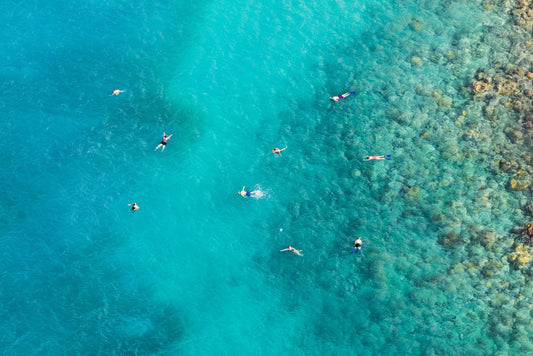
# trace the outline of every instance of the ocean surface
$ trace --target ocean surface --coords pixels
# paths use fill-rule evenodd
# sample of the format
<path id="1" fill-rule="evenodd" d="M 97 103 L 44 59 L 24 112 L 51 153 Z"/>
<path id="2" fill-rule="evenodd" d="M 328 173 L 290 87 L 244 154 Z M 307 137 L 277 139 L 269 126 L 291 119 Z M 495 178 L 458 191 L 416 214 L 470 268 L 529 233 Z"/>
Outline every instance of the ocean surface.
<path id="1" fill-rule="evenodd" d="M 517 246 L 510 231 L 530 219 L 523 209 L 532 196 L 530 190 L 509 190 L 509 174 L 497 170 L 497 160 L 527 155 L 528 137 L 511 140 L 504 130 L 519 130 L 515 112 L 499 105 L 489 112 L 470 90 L 477 70 L 527 63 L 532 47 L 523 47 L 528 58 L 511 49 L 531 36 L 514 25 L 511 2 L 449 0 L 317 1 L 285 0 L 196 2 L 181 0 L 143 1 L 30 1 L 9 0 L 1 3 L 0 124 L 0 355 L 500 355 L 533 353 L 533 287 L 529 263 L 516 265 L 509 256 Z M 164 133 L 172 134 L 164 151 L 153 151 Z M 243 199 L 237 193 L 243 186 L 262 195 Z M 392 155 L 390 160 L 364 162 L 365 155 Z M 356 94 L 334 103 L 328 97 L 353 90 Z M 350 254 L 357 236 L 363 239 L 362 252 Z M 303 257 L 280 251 L 290 245 L 302 250 Z M 271 153 L 273 147 L 287 148 L 281 156 Z M 133 214 L 128 204 L 135 202 L 141 207 Z M 110 97 L 114 87 L 126 92 Z"/>

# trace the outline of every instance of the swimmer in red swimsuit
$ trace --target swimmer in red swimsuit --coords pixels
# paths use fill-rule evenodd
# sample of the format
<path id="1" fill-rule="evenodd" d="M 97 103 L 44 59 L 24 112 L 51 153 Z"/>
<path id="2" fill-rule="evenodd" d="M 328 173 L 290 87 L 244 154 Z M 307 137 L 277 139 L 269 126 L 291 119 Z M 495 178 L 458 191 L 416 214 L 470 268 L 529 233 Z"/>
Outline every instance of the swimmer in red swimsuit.
<path id="1" fill-rule="evenodd" d="M 381 155 L 379 156 L 367 156 L 365 157 L 365 161 L 374 160 L 386 160 L 390 159 L 391 156 L 389 155 Z"/>

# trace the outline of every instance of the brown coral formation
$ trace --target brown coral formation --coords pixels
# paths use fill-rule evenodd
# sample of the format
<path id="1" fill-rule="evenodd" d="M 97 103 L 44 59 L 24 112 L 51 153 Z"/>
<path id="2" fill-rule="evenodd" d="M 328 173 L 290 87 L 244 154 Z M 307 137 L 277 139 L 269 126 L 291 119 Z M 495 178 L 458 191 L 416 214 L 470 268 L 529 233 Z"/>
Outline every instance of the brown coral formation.
<path id="1" fill-rule="evenodd" d="M 508 261 L 513 264 L 516 269 L 521 269 L 531 260 L 532 256 L 532 252 L 530 248 L 521 243 L 514 245 L 514 251 L 508 255 Z"/>
<path id="2" fill-rule="evenodd" d="M 510 96 L 518 92 L 517 78 L 511 75 L 496 75 L 494 78 L 496 86 L 497 92 L 499 95 Z"/>
<path id="3" fill-rule="evenodd" d="M 472 90 L 474 95 L 476 95 L 487 92 L 491 86 L 492 78 L 486 74 L 485 74 L 483 70 L 479 69 L 475 76 L 476 80 L 475 79 L 472 83 Z"/>
<path id="4" fill-rule="evenodd" d="M 531 222 L 527 222 L 523 228 L 521 230 L 520 235 L 522 240 L 527 244 L 533 246 L 533 225 Z"/>
<path id="5" fill-rule="evenodd" d="M 485 105 L 484 110 L 485 115 L 495 118 L 495 108 L 502 107 L 511 110 L 519 114 L 519 120 L 528 128 L 533 129 L 533 115 L 531 115 L 531 109 L 533 106 L 533 75 L 531 71 L 512 64 L 499 65 L 492 69 L 486 71 L 481 67 L 475 75 L 475 79 L 471 84 L 471 90 L 473 95 L 482 99 Z"/>
<path id="6" fill-rule="evenodd" d="M 472 84 L 472 88 L 473 92 L 475 95 L 486 92 L 490 87 L 490 84 L 485 82 L 479 81 L 473 81 Z"/>
<path id="7" fill-rule="evenodd" d="M 516 8 L 512 11 L 516 18 L 516 24 L 521 27 L 527 30 L 531 31 L 533 28 L 533 2 L 529 0 L 522 0 L 517 3 Z"/>

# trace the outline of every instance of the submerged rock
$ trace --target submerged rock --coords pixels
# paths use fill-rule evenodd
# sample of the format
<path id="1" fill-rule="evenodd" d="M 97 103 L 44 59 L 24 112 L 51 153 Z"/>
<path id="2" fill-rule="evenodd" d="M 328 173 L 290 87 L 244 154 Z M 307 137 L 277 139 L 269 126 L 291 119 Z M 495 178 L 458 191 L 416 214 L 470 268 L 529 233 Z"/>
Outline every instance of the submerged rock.
<path id="1" fill-rule="evenodd" d="M 462 238 L 456 233 L 452 231 L 445 234 L 440 235 L 438 239 L 439 244 L 446 247 L 451 247 L 457 244 L 462 242 Z"/>
<path id="2" fill-rule="evenodd" d="M 515 251 L 508 255 L 508 261 L 514 265 L 515 269 L 521 269 L 530 261 L 533 256 L 533 252 L 530 248 L 525 246 L 521 242 L 515 246 Z"/>
<path id="3" fill-rule="evenodd" d="M 510 180 L 510 185 L 511 189 L 517 191 L 521 191 L 527 189 L 529 186 L 529 184 L 525 182 L 520 181 L 513 178 L 513 179 Z"/>
<path id="4" fill-rule="evenodd" d="M 477 73 L 475 75 L 475 79 L 477 79 L 473 81 L 471 85 L 473 94 L 476 95 L 481 94 L 486 92 L 490 89 L 492 81 L 492 77 L 485 73 L 483 69 L 478 69 Z"/>
<path id="5" fill-rule="evenodd" d="M 452 268 L 451 272 L 455 274 L 461 274 L 465 272 L 464 267 L 462 263 L 458 263 Z"/>
<path id="6" fill-rule="evenodd" d="M 498 165 L 500 169 L 504 172 L 516 172 L 520 167 L 518 163 L 514 161 L 509 161 L 499 160 Z"/>
<path id="7" fill-rule="evenodd" d="M 504 131 L 506 135 L 510 140 L 511 142 L 516 143 L 523 138 L 523 134 L 521 131 L 511 128 L 506 128 Z"/>
<path id="8" fill-rule="evenodd" d="M 420 57 L 416 56 L 412 56 L 410 61 L 412 66 L 417 66 L 415 67 L 422 66 L 423 62 L 423 61 Z"/>
<path id="9" fill-rule="evenodd" d="M 528 214 L 531 216 L 533 216 L 533 203 L 527 203 L 523 210 Z"/>
<path id="10" fill-rule="evenodd" d="M 415 186 L 415 187 L 408 186 L 405 190 L 408 195 L 412 197 L 418 197 L 420 190 L 420 188 Z"/>
<path id="11" fill-rule="evenodd" d="M 421 20 L 417 18 L 413 18 L 410 22 L 409 25 L 412 30 L 416 32 L 420 32 L 423 28 L 424 26 Z"/>
<path id="12" fill-rule="evenodd" d="M 489 89 L 491 85 L 488 83 L 480 81 L 473 81 L 472 84 L 472 88 L 474 95 L 476 95 L 487 92 Z"/>
<path id="13" fill-rule="evenodd" d="M 506 96 L 510 96 L 517 92 L 517 84 L 514 80 L 510 79 L 506 80 L 498 83 L 497 90 L 498 94 Z"/>
<path id="14" fill-rule="evenodd" d="M 496 234 L 494 230 L 486 230 L 479 234 L 475 237 L 480 241 L 481 245 L 490 250 L 493 246 L 497 239 L 497 238 Z"/>
<path id="15" fill-rule="evenodd" d="M 520 230 L 519 231 L 520 237 L 524 240 L 527 245 L 533 246 L 533 225 L 531 222 L 527 222 L 524 227 Z"/>

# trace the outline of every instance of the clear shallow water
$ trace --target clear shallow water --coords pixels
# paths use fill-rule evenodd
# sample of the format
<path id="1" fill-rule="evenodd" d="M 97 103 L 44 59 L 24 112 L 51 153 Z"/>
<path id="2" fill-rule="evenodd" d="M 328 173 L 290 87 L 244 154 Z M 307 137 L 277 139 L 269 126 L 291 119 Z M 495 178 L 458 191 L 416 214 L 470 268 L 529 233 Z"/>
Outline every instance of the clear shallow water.
<path id="1" fill-rule="evenodd" d="M 506 238 L 511 227 L 524 221 L 520 208 L 528 195 L 506 192 L 507 177 L 495 174 L 492 163 L 503 155 L 495 147 L 509 144 L 500 131 L 512 124 L 512 115 L 503 113 L 497 123 L 483 118 L 480 103 L 471 100 L 467 88 L 476 70 L 503 56 L 510 45 L 506 11 L 485 10 L 482 3 L 444 2 L 334 3 L 274 2 L 251 5 L 246 2 L 214 2 L 189 5 L 168 1 L 156 5 L 124 2 L 58 3 L 12 3 L 1 5 L 7 35 L 0 44 L 6 63 L 2 71 L 2 166 L 1 183 L 2 278 L 0 346 L 5 354 L 321 354 L 475 354 L 528 351 L 530 285 L 525 270 L 516 271 L 506 262 L 512 241 Z M 262 199 L 241 199 L 236 193 L 243 185 L 266 193 Z M 163 131 L 174 134 L 164 153 L 153 151 Z M 360 159 L 367 154 L 393 154 L 391 162 L 365 162 Z M 356 235 L 364 236 L 364 251 L 356 256 L 349 253 Z M 327 98 L 354 89 L 358 94 L 333 104 Z M 304 258 L 278 252 L 289 244 L 303 250 Z M 491 250 L 481 240 L 488 230 L 500 244 Z M 451 246 L 441 241 L 452 231 L 464 240 Z M 142 208 L 132 215 L 126 205 L 135 200 Z M 282 157 L 271 154 L 270 149 L 288 146 Z M 114 87 L 128 90 L 117 97 L 108 97 Z M 502 263 L 488 278 L 487 265 Z"/>

